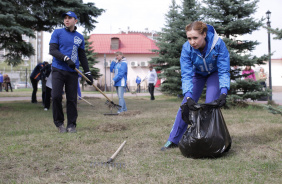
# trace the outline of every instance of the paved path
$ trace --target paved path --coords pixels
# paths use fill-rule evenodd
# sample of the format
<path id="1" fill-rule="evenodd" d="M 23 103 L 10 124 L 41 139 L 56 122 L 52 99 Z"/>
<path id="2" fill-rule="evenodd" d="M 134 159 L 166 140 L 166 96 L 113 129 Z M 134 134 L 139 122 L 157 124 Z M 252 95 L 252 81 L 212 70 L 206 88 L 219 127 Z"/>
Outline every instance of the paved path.
<path id="1" fill-rule="evenodd" d="M 3 101 L 31 101 L 31 97 L 4 97 L 0 97 L 0 102 Z M 282 92 L 273 92 L 273 99 L 277 104 L 282 105 Z M 82 97 L 94 97 L 103 98 L 105 97 L 101 94 L 96 94 L 98 93 L 92 94 L 87 93 L 83 94 L 82 92 Z M 125 97 L 131 97 L 129 96 L 135 97 L 136 95 L 129 92 L 126 92 L 125 95 Z M 137 96 L 149 96 L 149 93 L 138 93 Z M 267 104 L 267 101 L 255 101 L 258 103 L 263 104 Z M 161 95 L 162 94 L 158 91 L 156 91 L 155 94 L 155 96 Z M 111 94 L 105 94 L 110 98 L 111 98 Z M 112 95 L 115 97 L 117 97 L 117 94 L 115 93 Z M 36 97 L 38 98 L 36 99 L 41 100 L 41 97 L 39 96 Z M 1 92 L 0 95 L 1 96 Z"/>
<path id="2" fill-rule="evenodd" d="M 31 101 L 31 97 L 4 97 L 0 97 L 0 102 L 3 101 Z M 123 95 L 126 97 L 136 97 L 136 95 L 139 96 L 148 96 L 149 98 L 150 94 L 148 93 L 141 93 L 133 94 L 129 92 L 127 92 Z M 85 97 L 92 97 L 105 98 L 102 94 L 94 93 L 96 94 L 83 93 L 82 91 L 82 98 Z M 41 92 L 38 92 L 37 96 L 37 100 L 42 100 L 41 96 L 38 95 L 41 95 Z M 158 91 L 157 91 L 153 94 L 156 96 L 160 95 L 163 94 Z M 108 96 L 111 100 L 111 94 L 106 94 L 106 96 Z M 117 95 L 115 92 L 113 95 L 114 98 L 118 96 Z M 0 95 L 1 96 L 1 92 Z"/>

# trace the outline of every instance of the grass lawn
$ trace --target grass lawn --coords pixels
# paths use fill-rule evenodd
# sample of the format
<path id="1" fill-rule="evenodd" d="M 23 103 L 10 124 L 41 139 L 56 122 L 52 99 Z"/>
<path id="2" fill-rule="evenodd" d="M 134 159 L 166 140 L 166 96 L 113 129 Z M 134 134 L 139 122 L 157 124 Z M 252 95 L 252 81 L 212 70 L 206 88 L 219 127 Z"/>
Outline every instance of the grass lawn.
<path id="1" fill-rule="evenodd" d="M 164 96 L 157 96 L 155 101 L 150 101 L 148 97 L 129 97 L 125 99 L 129 110 L 124 114 L 117 116 L 103 116 L 111 111 L 104 104 L 106 99 L 90 98 L 85 98 L 95 106 L 93 107 L 80 100 L 78 106 L 77 134 L 59 134 L 52 120 L 52 111 L 43 111 L 42 103 L 34 104 L 27 102 L 0 102 L 0 146 L 0 183 L 141 183 L 213 183 L 282 183 L 281 175 L 282 167 L 281 162 L 282 124 L 281 115 L 271 114 L 259 106 L 226 110 L 222 110 L 227 125 L 233 141 L 231 149 L 225 156 L 215 159 L 193 159 L 184 157 L 178 148 L 163 152 L 159 150 L 164 144 L 168 137 L 181 101 L 177 98 Z M 125 139 L 127 141 L 124 147 L 115 159 L 113 163 L 125 163 L 123 167 L 102 166 L 97 164 L 107 161 Z"/>

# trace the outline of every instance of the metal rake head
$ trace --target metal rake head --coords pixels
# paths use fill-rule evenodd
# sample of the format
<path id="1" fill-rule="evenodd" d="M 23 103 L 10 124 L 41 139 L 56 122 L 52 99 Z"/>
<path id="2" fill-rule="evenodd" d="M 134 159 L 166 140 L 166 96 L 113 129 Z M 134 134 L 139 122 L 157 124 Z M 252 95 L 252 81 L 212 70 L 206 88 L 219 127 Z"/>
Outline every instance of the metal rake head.
<path id="1" fill-rule="evenodd" d="M 117 108 L 115 109 L 120 110 L 121 106 L 116 104 L 112 101 L 108 101 L 108 100 L 104 103 L 110 108 Z"/>

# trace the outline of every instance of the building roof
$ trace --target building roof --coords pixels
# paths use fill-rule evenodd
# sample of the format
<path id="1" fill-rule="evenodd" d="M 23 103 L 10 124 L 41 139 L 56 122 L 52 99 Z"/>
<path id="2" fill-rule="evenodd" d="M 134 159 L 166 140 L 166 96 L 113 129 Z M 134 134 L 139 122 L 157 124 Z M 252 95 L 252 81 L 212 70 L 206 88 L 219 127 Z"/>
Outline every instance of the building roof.
<path id="1" fill-rule="evenodd" d="M 93 42 L 92 43 L 91 45 L 94 50 L 95 53 L 103 54 L 112 53 L 119 51 L 123 53 L 132 54 L 153 54 L 152 50 L 154 49 L 158 49 L 158 48 L 153 40 L 147 37 L 142 34 L 92 34 L 91 36 L 90 34 L 89 42 Z M 118 38 L 119 40 L 119 49 L 115 49 L 115 50 L 111 49 L 111 39 L 113 38 Z"/>

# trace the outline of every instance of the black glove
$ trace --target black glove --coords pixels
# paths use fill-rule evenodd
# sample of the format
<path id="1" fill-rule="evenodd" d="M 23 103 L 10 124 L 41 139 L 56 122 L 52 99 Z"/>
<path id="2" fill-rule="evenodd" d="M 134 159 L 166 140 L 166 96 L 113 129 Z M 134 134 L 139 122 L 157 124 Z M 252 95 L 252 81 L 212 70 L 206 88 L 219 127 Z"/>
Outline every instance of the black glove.
<path id="1" fill-rule="evenodd" d="M 221 94 L 219 98 L 216 100 L 219 107 L 221 107 L 225 105 L 226 103 L 226 99 L 227 95 L 225 94 Z"/>
<path id="2" fill-rule="evenodd" d="M 93 83 L 93 78 L 90 71 L 88 72 L 86 72 L 85 75 L 89 80 L 90 81 L 86 80 L 86 82 L 90 85 L 94 84 Z"/>
<path id="3" fill-rule="evenodd" d="M 195 102 L 192 98 L 188 97 L 187 99 L 187 103 L 189 110 L 197 111 L 196 110 L 198 109 L 193 106 L 197 104 Z"/>
<path id="4" fill-rule="evenodd" d="M 71 69 L 75 69 L 76 66 L 74 62 L 73 62 L 69 57 L 66 61 L 68 65 Z"/>

